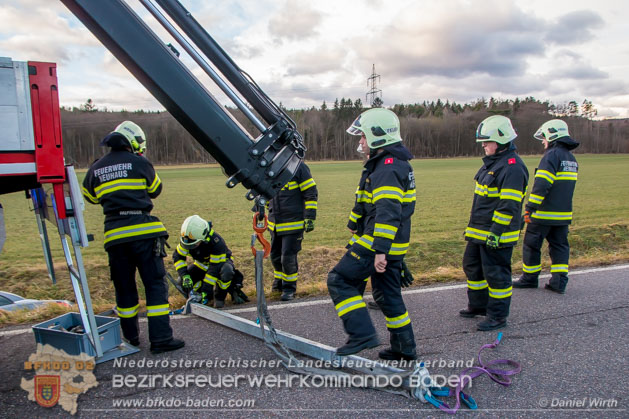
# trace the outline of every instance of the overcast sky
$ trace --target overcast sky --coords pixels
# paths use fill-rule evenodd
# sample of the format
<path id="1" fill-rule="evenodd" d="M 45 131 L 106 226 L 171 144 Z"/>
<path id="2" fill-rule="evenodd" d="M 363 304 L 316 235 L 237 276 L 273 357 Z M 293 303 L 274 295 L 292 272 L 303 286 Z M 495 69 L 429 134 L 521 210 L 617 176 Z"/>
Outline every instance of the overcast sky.
<path id="1" fill-rule="evenodd" d="M 384 106 L 441 99 L 463 103 L 490 97 L 509 99 L 531 96 L 557 104 L 590 99 L 603 117 L 629 117 L 629 1 L 619 0 L 395 0 L 307 0 L 180 0 L 184 5 L 229 54 L 238 65 L 252 76 L 273 99 L 289 108 L 319 106 L 324 100 L 329 104 L 341 97 L 364 100 L 373 63 L 380 78 Z M 91 98 L 97 106 L 113 110 L 164 109 L 58 0 L 2 0 L 0 4 L 0 56 L 7 56 L 16 61 L 52 61 L 57 63 L 61 105 L 78 106 Z M 162 32 L 137 0 L 127 0 L 155 28 Z"/>

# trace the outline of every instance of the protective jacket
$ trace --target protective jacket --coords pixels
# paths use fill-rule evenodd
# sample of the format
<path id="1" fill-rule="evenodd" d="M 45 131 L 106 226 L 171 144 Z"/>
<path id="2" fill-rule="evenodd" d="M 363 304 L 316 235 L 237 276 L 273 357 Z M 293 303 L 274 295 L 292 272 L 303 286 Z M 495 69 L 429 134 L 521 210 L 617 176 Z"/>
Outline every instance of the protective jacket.
<path id="1" fill-rule="evenodd" d="M 359 253 L 372 252 L 387 255 L 387 259 L 396 260 L 403 259 L 409 246 L 411 227 L 411 217 L 414 212 L 416 199 L 415 182 L 414 173 L 409 161 L 413 156 L 402 144 L 398 143 L 381 148 L 368 159 L 357 192 L 357 204 L 362 204 L 362 215 L 353 211 L 358 222 L 359 218 L 365 230 L 357 237 L 351 249 Z"/>
<path id="2" fill-rule="evenodd" d="M 526 209 L 531 209 L 531 223 L 549 225 L 569 225 L 572 220 L 572 201 L 578 173 L 578 164 L 571 151 L 580 144 L 569 137 L 562 137 L 550 143 L 535 172 L 534 183 Z"/>
<path id="3" fill-rule="evenodd" d="M 465 233 L 465 240 L 484 244 L 490 232 L 500 237 L 499 242 L 501 247 L 514 246 L 517 242 L 520 234 L 522 202 L 525 195 L 529 176 L 527 167 L 517 154 L 514 143 L 510 143 L 508 148 L 493 155 L 482 158 L 484 163 L 475 176 L 475 191 L 469 223 Z"/>
<path id="4" fill-rule="evenodd" d="M 162 184 L 152 165 L 145 157 L 137 155 L 125 150 L 114 150 L 92 164 L 84 178 L 82 192 L 88 202 L 102 205 L 105 216 L 105 224 L 104 245 L 106 250 L 113 245 L 126 242 L 163 236 L 168 236 L 166 229 L 157 217 L 149 215 L 153 207 L 151 198 L 155 198 L 161 193 Z"/>
<path id="5" fill-rule="evenodd" d="M 190 250 L 184 249 L 179 243 L 173 255 L 173 262 L 178 274 L 181 276 L 187 273 L 187 265 L 186 260 L 189 255 L 194 261 L 193 265 L 206 272 L 202 282 L 212 285 L 218 284 L 220 288 L 226 289 L 232 284 L 223 282 L 218 273 L 222 264 L 231 260 L 232 253 L 221 236 L 211 228 L 208 239 L 195 248 Z"/>
<path id="6" fill-rule="evenodd" d="M 318 193 L 316 184 L 307 165 L 302 163 L 291 181 L 284 186 L 269 203 L 268 210 L 268 227 L 278 235 L 292 234 L 302 232 L 304 228 L 304 219 L 316 219 Z"/>
<path id="7" fill-rule="evenodd" d="M 366 181 L 370 173 L 367 169 L 364 169 L 361 176 L 355 195 L 355 203 L 350 213 L 347 227 L 355 232 L 349 242 L 348 246 L 351 246 L 364 232 L 364 223 L 365 219 L 364 215 L 366 212 L 364 194 Z"/>

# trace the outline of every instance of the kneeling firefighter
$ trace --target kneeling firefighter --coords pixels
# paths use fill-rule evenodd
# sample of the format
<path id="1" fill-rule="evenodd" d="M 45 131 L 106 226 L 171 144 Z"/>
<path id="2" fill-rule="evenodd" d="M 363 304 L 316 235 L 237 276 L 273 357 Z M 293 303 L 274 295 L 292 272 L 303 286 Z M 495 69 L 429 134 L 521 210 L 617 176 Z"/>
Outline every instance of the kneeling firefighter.
<path id="1" fill-rule="evenodd" d="M 214 308 L 220 308 L 224 307 L 226 295 L 230 293 L 233 304 L 241 304 L 250 300 L 242 290 L 243 284 L 243 275 L 234 266 L 232 255 L 223 238 L 213 230 L 211 221 L 207 221 L 198 215 L 193 215 L 186 218 L 182 225 L 180 241 L 173 255 L 173 262 L 181 281 L 180 285 L 182 289 L 197 297 L 200 303 L 206 304 L 214 300 Z M 186 262 L 189 255 L 194 261 L 189 267 Z"/>
<path id="2" fill-rule="evenodd" d="M 366 278 L 371 277 L 374 295 L 380 295 L 376 300 L 384 314 L 390 335 L 391 347 L 379 352 L 379 357 L 386 360 L 416 359 L 416 347 L 412 325 L 401 294 L 402 261 L 409 247 L 411 227 L 411 217 L 414 212 L 416 198 L 414 173 L 409 161 L 413 156 L 401 143 L 399 120 L 394 113 L 386 109 L 376 108 L 363 112 L 346 131 L 352 135 L 360 136 L 360 144 L 363 149 L 369 147 L 370 151 L 359 187 L 359 191 L 363 205 L 364 229 L 355 239 L 344 256 L 328 275 L 328 289 L 344 328 L 349 337 L 347 343 L 337 349 L 336 354 L 344 357 L 380 345 L 362 295 Z"/>

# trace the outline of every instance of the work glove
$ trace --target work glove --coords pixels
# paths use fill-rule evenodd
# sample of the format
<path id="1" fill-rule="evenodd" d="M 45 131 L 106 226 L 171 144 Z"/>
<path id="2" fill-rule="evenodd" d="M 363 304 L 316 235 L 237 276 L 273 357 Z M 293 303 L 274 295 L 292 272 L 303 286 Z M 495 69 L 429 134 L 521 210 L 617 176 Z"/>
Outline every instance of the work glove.
<path id="1" fill-rule="evenodd" d="M 532 211 L 533 213 L 533 208 L 532 208 L 528 206 L 526 207 L 525 208 L 524 217 L 524 222 L 527 224 L 531 222 L 531 218 L 530 218 Z"/>
<path id="2" fill-rule="evenodd" d="M 191 289 L 193 286 L 193 282 L 189 274 L 185 274 L 181 276 L 182 283 L 181 281 L 182 288 L 186 289 L 187 290 Z"/>
<path id="3" fill-rule="evenodd" d="M 401 281 L 401 286 L 405 288 L 406 287 L 408 287 L 413 283 L 414 279 L 412 275 L 405 262 L 403 260 L 402 264 Z"/>
<path id="4" fill-rule="evenodd" d="M 202 303 L 203 299 L 204 298 L 203 293 L 199 293 L 194 291 L 191 291 L 189 294 L 189 301 L 196 303 Z"/>
<path id="5" fill-rule="evenodd" d="M 232 303 L 236 304 L 242 304 L 250 301 L 248 297 L 242 290 L 242 285 L 239 286 L 237 284 L 231 292 Z"/>
<path id="6" fill-rule="evenodd" d="M 306 234 L 314 230 L 315 227 L 313 219 L 305 219 L 304 224 Z"/>
<path id="7" fill-rule="evenodd" d="M 495 234 L 490 232 L 487 237 L 486 242 L 486 246 L 491 249 L 495 249 L 494 250 L 499 248 L 499 236 L 495 235 Z"/>
<path id="8" fill-rule="evenodd" d="M 204 305 L 205 305 L 209 302 L 208 295 L 206 292 L 201 292 L 201 299 L 200 303 Z"/>

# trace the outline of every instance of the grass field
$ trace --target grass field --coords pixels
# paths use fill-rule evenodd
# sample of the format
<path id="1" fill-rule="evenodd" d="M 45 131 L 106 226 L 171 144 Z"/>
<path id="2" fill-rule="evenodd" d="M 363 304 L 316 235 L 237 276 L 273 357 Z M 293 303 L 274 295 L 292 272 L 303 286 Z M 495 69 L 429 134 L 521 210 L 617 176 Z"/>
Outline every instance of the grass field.
<path id="1" fill-rule="evenodd" d="M 465 278 L 460 267 L 465 244 L 462 235 L 468 220 L 474 185 L 473 177 L 481 163 L 479 158 L 413 160 L 417 184 L 417 203 L 409 252 L 406 259 L 419 284 Z M 571 268 L 625 261 L 629 260 L 629 155 L 578 155 L 580 170 L 574 202 L 575 219 L 571 228 Z M 197 214 L 213 221 L 214 229 L 224 237 L 234 254 L 237 267 L 245 274 L 245 289 L 250 296 L 254 293 L 252 256 L 250 249 L 252 204 L 244 198 L 245 188 L 228 189 L 224 186 L 226 179 L 219 167 L 157 167 L 165 188 L 155 203 L 154 215 L 159 216 L 172 236 L 169 241 L 174 251 L 181 223 L 188 215 Z M 297 290 L 300 295 L 325 294 L 327 273 L 342 255 L 349 236 L 346 224 L 361 170 L 361 162 L 314 162 L 309 164 L 319 190 L 318 216 L 315 230 L 306 235 L 300 257 L 300 279 Z M 7 239 L 0 257 L 0 289 L 17 293 L 30 298 L 53 298 L 74 299 L 56 228 L 48 226 L 59 283 L 54 287 L 48 278 L 31 203 L 20 193 L 0 196 L 5 213 Z M 94 234 L 95 240 L 82 252 L 93 298 L 98 308 L 110 308 L 114 302 L 106 254 L 103 248 L 103 217 L 101 207 L 86 204 L 85 218 L 88 231 Z M 0 324 L 38 319 L 51 313 L 42 312 L 7 316 L 0 314 Z M 521 272 L 521 244 L 514 251 L 513 264 L 514 272 Z M 540 156 L 524 157 L 532 177 Z M 269 290 L 272 277 L 271 262 L 265 261 L 265 283 Z M 172 289 L 171 302 L 177 306 L 184 302 Z M 166 261 L 167 268 L 174 274 L 170 256 Z M 546 269 L 550 262 L 545 255 L 543 265 Z"/>

